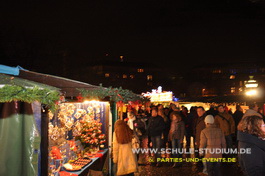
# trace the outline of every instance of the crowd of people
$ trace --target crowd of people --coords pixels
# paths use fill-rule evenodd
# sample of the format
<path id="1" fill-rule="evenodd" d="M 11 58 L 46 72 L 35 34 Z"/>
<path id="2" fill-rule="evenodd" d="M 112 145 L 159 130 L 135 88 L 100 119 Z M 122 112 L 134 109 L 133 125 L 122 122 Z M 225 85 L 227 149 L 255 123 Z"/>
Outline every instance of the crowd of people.
<path id="1" fill-rule="evenodd" d="M 207 111 L 201 106 L 194 106 L 189 109 L 184 106 L 178 107 L 172 102 L 169 107 L 165 107 L 161 104 L 145 108 L 144 106 L 137 111 L 133 109 L 128 112 L 126 118 L 116 121 L 113 140 L 113 162 L 117 164 L 117 175 L 133 175 L 137 170 L 139 164 L 148 164 L 143 154 L 134 154 L 132 151 L 133 148 L 153 148 L 160 152 L 162 148 L 181 149 L 185 148 L 188 149 L 192 147 L 197 151 L 194 157 L 201 158 L 229 158 L 234 157 L 238 159 L 238 165 L 244 175 L 265 175 L 265 130 L 264 117 L 260 111 L 258 105 L 254 103 L 249 106 L 249 109 L 244 112 L 240 105 L 235 106 L 237 111 L 233 112 L 223 105 L 216 106 L 212 106 Z M 222 162 L 198 162 L 197 166 L 203 168 L 201 174 L 202 175 L 216 176 L 221 175 L 220 167 Z M 205 153 L 198 152 L 201 148 L 208 149 L 223 149 L 246 148 L 251 148 L 252 154 L 235 154 Z M 159 153 L 150 154 L 153 158 L 152 166 L 157 167 L 161 167 L 163 163 L 157 162 L 157 158 L 167 157 L 167 155 Z M 179 153 L 173 153 L 168 157 L 175 158 L 181 158 L 184 156 Z M 171 167 L 182 167 L 182 162 L 173 162 Z"/>

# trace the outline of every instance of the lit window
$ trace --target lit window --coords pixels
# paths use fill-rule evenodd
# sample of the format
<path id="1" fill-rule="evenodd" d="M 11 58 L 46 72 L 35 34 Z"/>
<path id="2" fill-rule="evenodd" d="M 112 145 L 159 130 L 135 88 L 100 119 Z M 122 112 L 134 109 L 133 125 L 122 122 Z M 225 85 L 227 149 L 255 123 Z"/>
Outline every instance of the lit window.
<path id="1" fill-rule="evenodd" d="M 230 75 L 230 79 L 235 79 L 235 75 Z"/>
<path id="2" fill-rule="evenodd" d="M 265 68 L 260 68 L 261 73 L 262 72 L 265 72 Z"/>
<path id="3" fill-rule="evenodd" d="M 231 93 L 235 93 L 236 92 L 236 88 L 235 87 L 231 87 Z"/>
<path id="4" fill-rule="evenodd" d="M 123 78 L 126 79 L 127 77 L 127 75 L 125 74 L 123 74 Z"/>
<path id="5" fill-rule="evenodd" d="M 152 80 L 153 76 L 152 78 L 152 75 L 147 75 L 147 80 Z"/>
<path id="6" fill-rule="evenodd" d="M 213 70 L 213 73 L 221 73 L 223 72 L 219 69 L 215 69 L 217 70 Z"/>
<path id="7" fill-rule="evenodd" d="M 149 86 L 152 86 L 153 85 L 152 82 L 147 82 L 148 87 Z"/>
<path id="8" fill-rule="evenodd" d="M 111 75 L 109 73 L 105 73 L 105 77 L 109 77 Z"/>
<path id="9" fill-rule="evenodd" d="M 134 77 L 134 75 L 130 75 L 130 78 L 133 79 Z"/>
<path id="10" fill-rule="evenodd" d="M 144 72 L 144 69 L 140 68 L 136 70 L 138 71 L 137 72 L 141 73 Z"/>

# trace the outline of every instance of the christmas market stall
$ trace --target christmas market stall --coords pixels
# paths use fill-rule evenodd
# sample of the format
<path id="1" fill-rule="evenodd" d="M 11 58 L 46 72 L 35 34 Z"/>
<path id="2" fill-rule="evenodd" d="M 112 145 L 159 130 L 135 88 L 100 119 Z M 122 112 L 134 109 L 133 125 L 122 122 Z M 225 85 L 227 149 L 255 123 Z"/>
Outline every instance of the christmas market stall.
<path id="1" fill-rule="evenodd" d="M 5 66 L 0 65 L 0 132 L 0 171 L 0 175 L 17 176 L 19 175 L 24 176 L 33 176 L 40 175 L 41 171 L 41 149 L 40 144 L 42 139 L 41 130 L 41 109 L 44 108 L 50 109 L 51 112 L 55 112 L 56 108 L 56 101 L 58 101 L 60 96 L 59 89 L 54 87 L 24 79 L 18 78 L 15 76 L 19 71 L 15 69 L 16 72 L 11 71 L 10 75 L 1 73 L 8 73 Z"/>
<path id="2" fill-rule="evenodd" d="M 21 70 L 19 76 L 23 78 L 32 80 L 59 88 L 63 95 L 57 103 L 57 111 L 52 112 L 48 109 L 44 109 L 48 117 L 46 121 L 42 121 L 45 127 L 46 134 L 44 134 L 45 138 L 43 141 L 44 151 L 46 148 L 46 158 L 42 158 L 44 165 L 42 165 L 42 176 L 46 171 L 46 175 L 54 175 L 58 174 L 63 175 L 84 175 L 96 173 L 100 173 L 102 175 L 108 175 L 109 171 L 109 156 L 110 140 L 112 118 L 109 101 L 104 100 L 99 98 L 83 97 L 80 90 L 89 92 L 90 94 L 94 92 L 102 92 L 101 89 L 106 89 L 101 86 L 97 86 L 61 77 L 28 71 Z"/>
<path id="3" fill-rule="evenodd" d="M 6 130 L 6 132 L 0 134 L 1 143 L 7 144 L 0 146 L 1 151 L 6 151 L 1 154 L 1 175 L 39 175 L 43 176 L 52 175 L 111 175 L 111 158 L 110 158 L 113 129 L 112 125 L 118 118 L 117 107 L 122 104 L 129 104 L 140 101 L 142 97 L 127 89 L 97 86 L 82 82 L 61 77 L 24 70 L 19 67 L 15 68 L 4 66 L 9 71 L 2 70 L 3 76 L 7 81 L 2 83 L 1 92 L 1 118 L 0 125 L 1 131 Z M 31 124 L 17 121 L 21 127 L 18 128 L 6 119 L 10 116 L 15 117 L 12 122 L 17 120 L 17 113 L 27 117 L 30 113 Z M 26 144 L 31 145 L 32 152 L 27 154 L 19 154 L 19 148 L 28 151 L 23 145 L 27 140 L 32 140 Z M 19 138 L 13 136 L 22 133 L 27 135 Z M 28 172 L 25 165 L 28 163 L 27 167 L 35 168 Z M 21 159 L 9 161 L 19 155 Z M 20 143 L 11 141 L 14 139 L 20 139 Z M 31 130 L 31 133 L 25 132 L 20 130 Z M 13 151 L 11 146 L 15 146 L 18 148 Z M 13 68 L 16 72 L 9 73 Z M 14 165 L 18 170 L 12 169 Z M 27 160 L 32 159 L 31 163 Z"/>
<path id="4" fill-rule="evenodd" d="M 49 141 L 48 145 L 49 165 L 48 169 L 50 173 L 56 173 L 60 167 L 61 173 L 70 173 L 78 175 L 85 175 L 89 172 L 91 173 L 100 172 L 104 175 L 110 174 L 111 166 L 111 157 L 110 159 L 113 125 L 118 118 L 119 110 L 120 105 L 128 104 L 133 105 L 147 99 L 142 96 L 138 95 L 127 89 L 109 87 L 107 88 L 101 85 L 97 86 L 61 77 L 34 72 L 26 70 L 21 70 L 19 76 L 19 77 L 42 83 L 59 88 L 64 96 L 61 96 L 60 102 L 58 105 L 59 109 L 54 113 L 48 112 L 49 120 L 47 124 L 49 133 L 47 137 Z M 81 164 L 76 158 L 82 158 Z M 82 166 L 80 170 L 80 165 Z"/>

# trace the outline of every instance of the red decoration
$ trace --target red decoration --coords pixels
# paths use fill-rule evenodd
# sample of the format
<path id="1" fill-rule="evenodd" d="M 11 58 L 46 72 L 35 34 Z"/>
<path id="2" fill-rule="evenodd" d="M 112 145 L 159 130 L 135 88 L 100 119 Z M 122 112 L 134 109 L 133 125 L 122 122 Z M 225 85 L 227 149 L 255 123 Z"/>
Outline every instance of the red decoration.
<path id="1" fill-rule="evenodd" d="M 70 148 L 74 149 L 72 150 L 75 151 L 77 150 L 77 148 L 74 140 L 69 140 L 68 143 L 69 141 Z"/>
<path id="2" fill-rule="evenodd" d="M 120 94 L 117 94 L 122 100 L 123 98 Z"/>
<path id="3" fill-rule="evenodd" d="M 60 101 L 63 102 L 65 102 L 65 98 L 62 94 L 60 97 Z"/>
<path id="4" fill-rule="evenodd" d="M 59 174 L 61 176 L 77 176 L 79 175 L 71 173 L 64 171 L 60 171 Z"/>
<path id="5" fill-rule="evenodd" d="M 62 156 L 60 151 L 58 147 L 54 146 L 52 148 L 51 154 L 52 152 L 52 156 L 57 159 L 62 159 Z"/>
<path id="6" fill-rule="evenodd" d="M 127 105 L 128 112 L 129 111 L 133 110 L 132 109 L 132 106 L 131 105 Z"/>
<path id="7" fill-rule="evenodd" d="M 117 103 L 117 107 L 121 107 L 125 104 L 121 101 L 118 101 Z"/>
<path id="8" fill-rule="evenodd" d="M 83 97 L 79 94 L 80 95 L 76 97 L 78 102 L 82 102 L 83 101 Z"/>

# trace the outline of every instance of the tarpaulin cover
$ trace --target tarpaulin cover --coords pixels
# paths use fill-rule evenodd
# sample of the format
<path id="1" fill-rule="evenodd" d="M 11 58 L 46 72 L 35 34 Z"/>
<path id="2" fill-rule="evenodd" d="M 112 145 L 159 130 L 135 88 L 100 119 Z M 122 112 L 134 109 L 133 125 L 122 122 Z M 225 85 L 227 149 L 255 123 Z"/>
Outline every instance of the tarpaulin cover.
<path id="1" fill-rule="evenodd" d="M 2 73 L 14 75 L 19 75 L 19 72 L 22 68 L 23 70 L 23 68 L 19 66 L 15 67 L 12 67 L 3 65 L 0 64 L 0 73 Z"/>
<path id="2" fill-rule="evenodd" d="M 38 152 L 40 145 L 40 137 L 36 127 L 35 121 L 33 116 L 31 104 L 26 103 L 22 102 L 12 102 L 8 103 L 0 103 L 0 151 L 0 176 L 34 176 L 38 175 Z"/>

